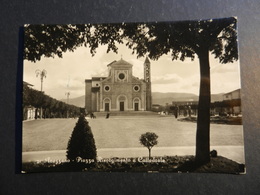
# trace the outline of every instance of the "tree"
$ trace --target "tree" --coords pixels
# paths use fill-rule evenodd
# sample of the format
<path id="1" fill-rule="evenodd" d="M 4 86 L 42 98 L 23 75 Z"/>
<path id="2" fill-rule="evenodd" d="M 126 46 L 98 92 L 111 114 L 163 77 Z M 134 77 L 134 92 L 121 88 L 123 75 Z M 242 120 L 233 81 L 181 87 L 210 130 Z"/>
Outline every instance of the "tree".
<path id="1" fill-rule="evenodd" d="M 159 137 L 154 133 L 150 132 L 146 132 L 144 135 L 143 133 L 139 139 L 140 143 L 144 146 L 148 148 L 149 154 L 149 158 L 151 158 L 151 151 L 152 147 L 158 144 L 157 138 Z"/>
<path id="2" fill-rule="evenodd" d="M 75 161 L 79 157 L 82 159 L 96 159 L 97 155 L 95 142 L 90 126 L 89 126 L 87 121 L 83 115 L 81 116 L 80 116 L 73 131 L 70 139 L 69 140 L 67 148 L 67 158 L 71 161 Z"/>
<path id="3" fill-rule="evenodd" d="M 32 106 L 36 108 L 35 117 L 37 119 L 38 110 L 41 106 L 44 110 L 45 115 L 44 113 L 45 118 L 53 117 L 54 112 L 57 116 L 58 112 L 61 118 L 62 117 L 62 113 L 64 113 L 66 109 L 73 110 L 74 114 L 72 115 L 79 115 L 80 113 L 80 108 L 72 105 L 67 104 L 63 102 L 57 100 L 47 95 L 40 91 L 33 89 L 29 87 L 30 84 L 24 82 L 23 85 L 23 105 L 24 115 L 25 115 L 27 111 L 27 107 Z"/>
<path id="4" fill-rule="evenodd" d="M 199 100 L 197 124 L 196 145 L 196 162 L 199 164 L 204 164 L 210 161 L 210 99 L 211 95 L 210 88 L 210 73 L 209 52 L 215 55 L 216 58 L 219 58 L 220 63 L 228 63 L 238 59 L 236 23 L 236 18 L 232 17 L 223 19 L 205 20 L 180 22 L 172 23 L 157 23 L 138 25 L 134 24 L 133 29 L 137 32 L 133 34 L 131 28 L 126 28 L 125 34 L 129 39 L 128 46 L 134 50 L 138 56 L 142 56 L 147 53 L 150 58 L 157 59 L 164 54 L 171 52 L 172 58 L 173 60 L 178 59 L 183 60 L 187 57 L 194 59 L 196 54 L 198 56 L 200 68 L 200 83 Z"/>
<path id="5" fill-rule="evenodd" d="M 137 23 L 80 25 L 54 26 L 47 26 L 41 25 L 37 27 L 32 25 L 26 26 L 25 31 L 25 53 L 24 58 L 33 61 L 39 60 L 41 56 L 53 57 L 55 55 L 62 56 L 62 52 L 69 50 L 74 50 L 77 46 L 84 45 L 90 47 L 90 51 L 94 56 L 96 49 L 100 45 L 104 44 L 108 45 L 108 53 L 110 50 L 117 52 L 116 43 L 124 43 L 139 57 L 147 55 L 155 61 L 165 54 L 171 53 L 172 60 L 191 58 L 192 60 L 197 56 L 199 60 L 200 72 L 200 86 L 197 125 L 196 146 L 196 160 L 200 165 L 209 162 L 210 158 L 210 71 L 209 54 L 210 52 L 224 64 L 238 60 L 236 23 L 236 18 L 230 16 L 230 18 L 177 22 L 147 23 Z"/>
<path id="6" fill-rule="evenodd" d="M 94 55 L 96 52 L 96 48 L 98 48 L 99 44 L 104 44 L 108 45 L 107 52 L 111 51 L 117 52 L 117 48 L 115 43 L 123 43 L 122 38 L 120 31 L 122 24 L 98 24 L 76 25 L 68 24 L 70 25 L 46 25 L 43 24 L 39 25 L 25 25 L 24 30 L 24 59 L 35 62 L 41 60 L 41 56 L 49 57 L 53 57 L 57 55 L 58 57 L 62 57 L 63 52 L 70 51 L 74 51 L 77 47 L 82 46 L 89 46 L 91 54 Z"/>

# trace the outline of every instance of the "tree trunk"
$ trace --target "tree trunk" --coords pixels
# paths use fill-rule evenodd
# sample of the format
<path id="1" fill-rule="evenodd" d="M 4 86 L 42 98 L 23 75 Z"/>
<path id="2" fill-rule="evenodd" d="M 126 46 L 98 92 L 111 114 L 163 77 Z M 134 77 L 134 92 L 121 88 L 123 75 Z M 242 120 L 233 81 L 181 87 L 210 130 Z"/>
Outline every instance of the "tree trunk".
<path id="1" fill-rule="evenodd" d="M 210 161 L 210 101 L 211 97 L 210 86 L 210 74 L 209 57 L 209 53 L 208 49 L 203 49 L 198 53 L 200 65 L 200 86 L 199 99 L 198 112 L 197 125 L 196 146 L 196 162 L 199 164 L 204 164 Z"/>
<path id="2" fill-rule="evenodd" d="M 151 148 L 148 148 L 149 152 L 149 159 L 151 159 Z"/>
<path id="3" fill-rule="evenodd" d="M 36 108 L 35 111 L 35 119 L 39 118 L 38 117 L 38 108 Z"/>

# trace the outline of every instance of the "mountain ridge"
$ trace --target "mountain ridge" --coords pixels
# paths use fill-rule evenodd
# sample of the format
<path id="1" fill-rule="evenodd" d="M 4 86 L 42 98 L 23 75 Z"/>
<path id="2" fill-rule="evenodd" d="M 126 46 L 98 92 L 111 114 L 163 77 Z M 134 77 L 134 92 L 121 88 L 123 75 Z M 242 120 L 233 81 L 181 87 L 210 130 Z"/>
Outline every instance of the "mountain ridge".
<path id="1" fill-rule="evenodd" d="M 191 93 L 182 93 L 168 92 L 164 93 L 160 92 L 152 92 L 152 100 L 153 104 L 165 105 L 166 103 L 170 104 L 174 101 L 198 101 L 199 96 L 195 94 Z M 85 107 L 85 95 L 69 99 L 69 104 L 74 105 L 80 107 Z M 220 101 L 224 100 L 223 99 L 223 94 L 225 93 L 220 93 L 218 94 L 212 94 L 211 97 L 211 102 Z M 60 100 L 66 103 L 67 103 L 67 99 L 62 99 Z"/>

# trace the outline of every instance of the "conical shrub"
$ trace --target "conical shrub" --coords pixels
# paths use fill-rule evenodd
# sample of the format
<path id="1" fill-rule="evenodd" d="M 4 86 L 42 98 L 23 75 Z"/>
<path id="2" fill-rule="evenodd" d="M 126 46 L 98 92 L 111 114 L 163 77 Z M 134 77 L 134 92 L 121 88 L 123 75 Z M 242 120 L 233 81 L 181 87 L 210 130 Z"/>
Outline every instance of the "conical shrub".
<path id="1" fill-rule="evenodd" d="M 96 149 L 95 141 L 92 133 L 91 128 L 88 124 L 88 122 L 85 118 L 84 116 L 80 116 L 78 120 L 70 138 L 68 142 L 67 151 L 67 159 L 71 161 L 75 161 L 79 156 L 82 159 L 96 159 L 97 154 Z"/>

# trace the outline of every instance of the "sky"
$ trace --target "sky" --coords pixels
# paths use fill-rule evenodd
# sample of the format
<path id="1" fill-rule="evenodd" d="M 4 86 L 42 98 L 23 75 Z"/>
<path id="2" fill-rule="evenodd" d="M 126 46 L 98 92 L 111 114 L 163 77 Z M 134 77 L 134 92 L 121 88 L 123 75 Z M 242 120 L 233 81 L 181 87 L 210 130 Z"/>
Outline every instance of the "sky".
<path id="1" fill-rule="evenodd" d="M 139 58 L 129 50 L 126 46 L 122 44 L 118 46 L 118 54 L 112 52 L 106 53 L 107 46 L 100 46 L 94 56 L 91 55 L 89 49 L 85 47 L 79 47 L 73 52 L 67 52 L 63 54 L 63 58 L 56 57 L 52 58 L 41 57 L 43 58 L 35 63 L 25 60 L 24 63 L 24 71 L 23 80 L 33 85 L 33 89 L 40 90 L 41 86 L 41 81 L 39 75 L 37 78 L 35 71 L 38 70 L 42 71 L 43 69 L 47 71 L 46 78 L 43 79 L 43 91 L 48 95 L 59 100 L 62 99 L 66 99 L 66 93 L 70 91 L 70 98 L 76 98 L 85 94 L 85 79 L 90 79 L 94 76 L 108 76 L 108 72 L 107 65 L 113 61 L 123 59 L 133 65 L 133 75 L 142 79 L 143 77 L 143 65 L 146 57 Z M 174 92 L 199 94 L 199 62 L 197 56 L 193 62 L 188 58 L 183 61 L 178 60 L 172 61 L 170 55 L 163 55 L 156 61 L 150 60 L 151 64 L 151 72 L 152 92 Z M 227 64 L 221 64 L 212 56 L 210 56 L 211 76 L 211 94 L 226 93 L 237 89 L 241 87 L 239 61 Z"/>

